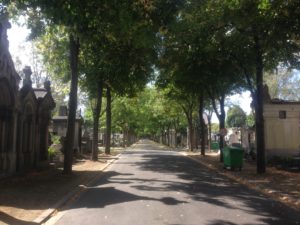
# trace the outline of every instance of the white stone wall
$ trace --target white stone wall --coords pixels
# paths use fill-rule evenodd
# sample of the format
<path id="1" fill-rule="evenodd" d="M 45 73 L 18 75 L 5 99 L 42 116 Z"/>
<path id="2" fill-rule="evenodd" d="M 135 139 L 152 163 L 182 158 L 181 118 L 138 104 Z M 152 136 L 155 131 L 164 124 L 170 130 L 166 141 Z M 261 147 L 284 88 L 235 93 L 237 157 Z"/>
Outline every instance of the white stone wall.
<path id="1" fill-rule="evenodd" d="M 264 107 L 265 129 L 265 139 L 266 153 L 268 157 L 275 155 L 284 156 L 292 156 L 300 154 L 300 104 L 288 104 L 265 104 Z M 286 118 L 280 118 L 279 115 L 280 111 L 285 112 Z"/>

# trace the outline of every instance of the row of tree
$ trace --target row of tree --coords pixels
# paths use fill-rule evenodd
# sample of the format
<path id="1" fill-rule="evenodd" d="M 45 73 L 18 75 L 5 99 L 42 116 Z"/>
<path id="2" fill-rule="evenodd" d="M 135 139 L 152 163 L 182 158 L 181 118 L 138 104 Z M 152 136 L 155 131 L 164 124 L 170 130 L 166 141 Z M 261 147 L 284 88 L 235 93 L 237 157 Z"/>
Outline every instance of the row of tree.
<path id="1" fill-rule="evenodd" d="M 70 80 L 69 109 L 66 139 L 64 146 L 65 159 L 64 164 L 64 173 L 71 173 L 72 169 L 74 133 L 77 104 L 78 81 L 82 84 L 82 89 L 88 92 L 91 102 L 95 103 L 93 108 L 94 130 L 94 143 L 97 143 L 99 122 L 102 96 L 105 89 L 106 103 L 106 122 L 107 136 L 106 144 L 110 142 L 111 114 L 111 99 L 112 93 L 119 95 L 133 95 L 138 90 L 142 89 L 150 79 L 156 55 L 155 46 L 157 42 L 159 29 L 167 24 L 175 15 L 174 13 L 180 5 L 181 1 L 172 2 L 159 0 L 151 1 L 100 1 L 60 0 L 56 1 L 34 0 L 18 0 L 16 1 L 3 1 L 4 5 L 13 16 L 26 15 L 28 26 L 31 30 L 30 39 L 40 39 L 44 49 L 42 53 L 49 70 L 61 77 L 65 77 Z M 97 160 L 97 144 L 93 145 L 93 160 Z M 110 151 L 110 144 L 106 148 L 106 153 Z"/>
<path id="2" fill-rule="evenodd" d="M 265 71 L 272 71 L 280 68 L 299 68 L 299 17 L 299 4 L 295 1 L 245 0 L 241 1 L 221 0 L 214 1 L 204 0 L 200 1 L 192 0 L 186 2 L 184 9 L 180 11 L 175 21 L 165 31 L 161 38 L 160 59 L 159 67 L 161 71 L 159 78 L 159 85 L 164 88 L 169 88 L 171 94 L 180 94 L 175 98 L 184 98 L 199 99 L 199 115 L 203 114 L 203 103 L 204 99 L 210 99 L 219 121 L 221 132 L 225 127 L 225 97 L 234 91 L 241 89 L 248 89 L 251 93 L 255 110 L 255 118 L 257 153 L 257 173 L 265 173 L 265 152 L 263 106 L 263 75 Z M 221 135 L 220 147 L 222 148 L 224 141 Z M 191 128 L 192 121 L 188 121 Z M 186 114 L 191 113 L 185 109 Z M 202 144 L 202 154 L 204 148 Z"/>
<path id="3" fill-rule="evenodd" d="M 161 0 L 126 0 L 122 1 L 110 0 L 99 1 L 59 0 L 52 2 L 45 0 L 17 0 L 13 2 L 4 1 L 12 15 L 26 14 L 28 25 L 32 29 L 31 39 L 39 38 L 44 48 L 42 52 L 49 71 L 56 75 L 71 80 L 69 103 L 68 127 L 65 148 L 65 162 L 64 171 L 69 174 L 72 170 L 72 148 L 77 101 L 78 81 L 84 91 L 88 93 L 90 101 L 93 106 L 94 138 L 97 142 L 103 94 L 106 98 L 106 129 L 110 134 L 111 122 L 111 95 L 126 96 L 134 96 L 152 77 L 156 77 L 156 86 L 160 88 L 169 101 L 174 101 L 186 116 L 191 139 L 193 137 L 194 111 L 198 109 L 200 128 L 200 134 L 204 135 L 204 122 L 202 118 L 205 106 L 208 101 L 219 119 L 219 127 L 221 131 L 225 128 L 225 97 L 238 90 L 247 89 L 251 92 L 254 104 L 257 148 L 257 173 L 265 173 L 265 155 L 263 109 L 263 75 L 265 71 L 272 71 L 281 68 L 299 68 L 299 6 L 298 1 L 288 0 L 245 0 L 241 1 L 223 0 L 188 0 L 165 1 Z M 177 119 L 175 117 L 168 120 L 149 121 L 154 123 L 158 122 L 164 130 Z M 201 154 L 205 153 L 205 137 L 201 137 Z M 121 117 L 118 122 L 126 131 L 126 121 Z M 97 145 L 93 149 L 93 159 L 97 160 Z M 220 147 L 224 145 L 223 135 L 221 136 Z M 189 141 L 193 150 L 193 140 Z M 156 102 L 152 107 L 159 107 Z M 109 152 L 109 144 L 105 150 Z"/>

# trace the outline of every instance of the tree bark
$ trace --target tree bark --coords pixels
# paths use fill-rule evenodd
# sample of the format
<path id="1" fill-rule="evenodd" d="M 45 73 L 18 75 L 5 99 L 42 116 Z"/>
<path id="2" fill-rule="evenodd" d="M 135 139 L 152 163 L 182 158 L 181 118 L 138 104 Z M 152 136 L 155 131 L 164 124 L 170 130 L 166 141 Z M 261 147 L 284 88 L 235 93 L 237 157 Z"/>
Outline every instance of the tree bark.
<path id="1" fill-rule="evenodd" d="M 222 95 L 220 99 L 219 98 L 220 108 L 220 114 L 219 112 L 216 105 L 215 98 L 214 100 L 213 96 L 210 96 L 212 103 L 213 108 L 216 114 L 219 121 L 219 129 L 220 131 L 225 128 L 225 115 L 226 117 L 225 110 L 225 95 Z M 224 136 L 220 134 L 219 146 L 220 148 L 220 162 L 223 162 L 223 156 L 224 140 Z"/>
<path id="2" fill-rule="evenodd" d="M 204 104 L 204 97 L 202 93 L 199 97 L 199 113 L 200 129 L 200 138 L 201 144 L 200 142 L 201 146 L 201 155 L 205 156 L 205 123 L 203 118 Z"/>
<path id="3" fill-rule="evenodd" d="M 106 116 L 106 139 L 105 152 L 106 154 L 110 154 L 111 138 L 111 90 L 109 86 L 107 86 L 106 96 L 107 98 Z"/>
<path id="4" fill-rule="evenodd" d="M 178 121 L 178 119 L 174 119 L 172 123 L 174 130 L 174 139 L 175 137 L 174 143 L 174 147 L 178 148 L 176 147 L 178 147 L 177 139 L 178 129 L 179 125 L 176 124 L 180 123 Z"/>
<path id="5" fill-rule="evenodd" d="M 92 159 L 93 161 L 97 161 L 98 159 L 98 140 L 99 126 L 99 122 L 101 109 L 102 101 L 103 85 L 101 81 L 97 83 L 97 100 L 95 109 L 93 109 L 93 138 L 92 155 Z"/>
<path id="6" fill-rule="evenodd" d="M 126 136 L 128 136 L 126 134 L 127 132 L 125 127 L 123 127 L 123 142 L 122 147 L 125 147 L 123 148 L 127 147 L 126 144 L 126 138 L 127 140 Z"/>
<path id="7" fill-rule="evenodd" d="M 226 129 L 225 128 L 225 115 L 226 117 L 225 110 L 225 95 L 222 95 L 219 101 L 220 103 L 220 118 L 219 122 L 220 122 L 219 126 L 220 130 Z M 224 135 L 220 135 L 220 162 L 223 162 L 223 149 L 225 145 Z"/>
<path id="8" fill-rule="evenodd" d="M 63 172 L 66 174 L 71 174 L 72 172 L 72 167 L 74 148 L 73 150 L 74 145 L 75 125 L 76 120 L 77 100 L 78 78 L 78 69 L 79 43 L 79 39 L 74 37 L 75 36 L 71 35 L 69 37 L 70 44 L 69 49 L 70 47 L 70 60 L 71 80 L 71 84 L 69 98 L 69 106 L 68 121 L 67 126 L 66 139 L 64 143 L 64 168 Z"/>
<path id="9" fill-rule="evenodd" d="M 263 66 L 262 51 L 259 40 L 256 36 L 254 39 L 255 40 L 256 60 L 256 84 L 257 88 L 256 92 L 255 111 L 255 121 L 256 131 L 257 153 L 257 173 L 260 174 L 265 173 L 266 169 L 265 160 L 265 149 L 264 128 L 263 106 Z"/>
<path id="10" fill-rule="evenodd" d="M 189 109 L 186 108 L 182 106 L 182 108 L 186 116 L 186 117 L 188 124 L 189 136 L 187 137 L 189 141 L 189 146 L 188 146 L 191 151 L 195 150 L 194 149 L 194 132 L 193 123 L 192 112 L 191 108 L 193 107 L 189 107 Z"/>
<path id="11" fill-rule="evenodd" d="M 166 134 L 167 136 L 167 146 L 170 146 L 170 128 L 168 125 Z"/>
<path id="12" fill-rule="evenodd" d="M 188 119 L 189 135 L 189 147 L 192 152 L 194 151 L 194 133 L 193 122 L 191 118 Z"/>
<path id="13" fill-rule="evenodd" d="M 208 145 L 210 151 L 211 149 L 211 145 L 212 139 L 211 130 L 212 126 L 211 121 L 211 115 L 208 115 L 208 126 L 209 138 L 209 142 Z"/>
<path id="14" fill-rule="evenodd" d="M 174 143 L 174 147 L 177 148 L 178 147 L 177 138 L 177 132 L 178 134 L 177 129 L 174 129 L 175 133 L 174 131 L 174 139 L 175 137 Z"/>

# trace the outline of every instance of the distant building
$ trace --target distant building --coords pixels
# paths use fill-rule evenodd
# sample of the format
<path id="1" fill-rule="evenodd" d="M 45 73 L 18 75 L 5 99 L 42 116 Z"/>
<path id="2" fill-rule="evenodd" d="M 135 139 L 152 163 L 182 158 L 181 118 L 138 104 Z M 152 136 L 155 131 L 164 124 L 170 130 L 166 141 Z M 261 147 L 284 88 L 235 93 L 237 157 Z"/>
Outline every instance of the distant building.
<path id="1" fill-rule="evenodd" d="M 241 145 L 241 128 L 233 127 L 232 128 L 228 128 L 227 131 L 227 135 L 226 133 L 225 139 L 228 145 L 232 146 L 233 145 Z"/>
<path id="2" fill-rule="evenodd" d="M 53 132 L 54 134 L 62 137 L 66 137 L 67 128 L 68 116 L 68 110 L 66 106 L 60 106 L 59 111 L 59 115 L 57 116 L 53 116 L 52 121 L 52 126 Z M 75 152 L 81 152 L 82 131 L 83 117 L 82 119 L 81 115 L 76 115 L 75 126 L 75 131 L 74 135 L 75 135 L 73 148 Z"/>

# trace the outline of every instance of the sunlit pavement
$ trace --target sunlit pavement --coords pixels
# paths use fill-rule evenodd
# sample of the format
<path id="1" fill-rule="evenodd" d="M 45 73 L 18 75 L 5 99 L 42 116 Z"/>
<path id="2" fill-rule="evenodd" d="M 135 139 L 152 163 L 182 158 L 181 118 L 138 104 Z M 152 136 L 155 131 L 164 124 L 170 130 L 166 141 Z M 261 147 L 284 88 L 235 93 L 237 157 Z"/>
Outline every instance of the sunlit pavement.
<path id="1" fill-rule="evenodd" d="M 279 225 L 300 224 L 300 216 L 297 212 L 267 198 L 241 185 L 205 168 L 194 161 L 175 152 L 167 151 L 152 142 L 145 140 L 135 145 L 132 149 L 123 153 L 117 161 L 107 168 L 103 177 L 93 185 L 85 188 L 85 192 L 76 200 L 69 203 L 68 207 L 51 219 L 47 224 L 77 224 L 156 225 L 164 224 L 173 225 L 239 225 L 270 224 Z"/>

